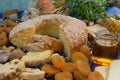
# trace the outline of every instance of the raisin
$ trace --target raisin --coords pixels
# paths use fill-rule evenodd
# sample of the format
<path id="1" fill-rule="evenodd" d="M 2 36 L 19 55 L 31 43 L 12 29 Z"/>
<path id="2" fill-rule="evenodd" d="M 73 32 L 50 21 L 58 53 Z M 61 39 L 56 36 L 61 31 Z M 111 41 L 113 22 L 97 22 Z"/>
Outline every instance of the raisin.
<path id="1" fill-rule="evenodd" d="M 20 68 L 16 68 L 16 72 L 18 72 L 22 70 Z"/>
<path id="2" fill-rule="evenodd" d="M 20 62 L 14 62 L 14 64 L 18 64 Z"/>

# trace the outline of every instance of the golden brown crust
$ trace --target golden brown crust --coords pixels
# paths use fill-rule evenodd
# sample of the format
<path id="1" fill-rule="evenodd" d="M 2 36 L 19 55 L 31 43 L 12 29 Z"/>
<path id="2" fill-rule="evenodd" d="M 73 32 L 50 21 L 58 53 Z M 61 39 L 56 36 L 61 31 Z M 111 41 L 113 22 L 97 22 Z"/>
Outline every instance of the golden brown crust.
<path id="1" fill-rule="evenodd" d="M 45 50 L 41 51 L 32 51 L 27 53 L 27 55 L 23 56 L 21 60 L 26 63 L 25 64 L 25 65 L 31 67 L 38 67 L 42 66 L 42 65 L 47 63 L 50 62 L 52 54 L 53 54 L 53 50 Z"/>
<path id="2" fill-rule="evenodd" d="M 25 44 L 22 48 L 26 51 L 40 51 L 44 50 L 53 49 L 46 43 L 45 43 L 41 42 L 43 43 L 37 42 L 33 43 L 31 43 Z"/>
<path id="3" fill-rule="evenodd" d="M 32 36 L 32 37 L 34 41 L 34 43 L 29 43 L 24 45 L 23 48 L 25 50 L 30 51 L 43 50 L 48 50 L 49 49 L 54 51 L 55 52 L 60 51 L 58 52 L 62 52 L 63 47 L 63 43 L 59 40 L 53 37 L 52 37 L 45 35 L 36 35 L 38 34 Z"/>
<path id="4" fill-rule="evenodd" d="M 25 68 L 23 72 L 21 73 L 20 78 L 20 79 L 25 80 L 43 80 L 45 77 L 45 72 L 40 70 L 40 69 L 35 68 L 37 69 L 27 68 Z"/>
<path id="5" fill-rule="evenodd" d="M 69 55 L 74 48 L 78 46 L 80 46 L 86 42 L 87 41 L 88 31 L 86 26 L 85 23 L 80 20 L 78 20 L 78 19 L 67 16 L 54 14 L 50 14 L 52 15 L 44 15 L 33 19 L 27 20 L 27 21 L 17 25 L 18 26 L 14 27 L 10 33 L 9 37 L 12 43 L 15 45 L 20 47 L 27 43 L 30 43 L 31 37 L 32 36 L 36 33 L 39 34 L 49 35 L 55 37 L 60 38 L 60 41 L 61 39 L 63 43 L 64 42 L 65 39 L 67 43 L 68 44 L 66 45 L 66 43 L 64 43 L 63 44 L 64 46 L 64 51 L 70 58 L 70 55 Z M 61 32 L 63 34 L 63 36 L 62 36 L 60 36 Z M 64 36 L 65 38 L 63 40 L 63 37 Z M 66 48 L 65 49 L 65 45 L 67 46 Z M 31 30 L 31 31 L 29 30 L 30 28 Z M 68 49 L 70 50 L 65 50 Z"/>

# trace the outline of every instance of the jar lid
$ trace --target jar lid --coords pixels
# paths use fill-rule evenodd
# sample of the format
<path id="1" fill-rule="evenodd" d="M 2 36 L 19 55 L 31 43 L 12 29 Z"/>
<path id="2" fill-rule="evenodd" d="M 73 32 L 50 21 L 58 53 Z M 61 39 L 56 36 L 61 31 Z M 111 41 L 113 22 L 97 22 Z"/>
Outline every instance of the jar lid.
<path id="1" fill-rule="evenodd" d="M 117 40 L 117 35 L 114 35 L 107 32 L 109 31 L 103 30 L 102 31 L 98 31 L 95 35 L 96 35 L 95 38 L 98 39 L 113 40 Z"/>

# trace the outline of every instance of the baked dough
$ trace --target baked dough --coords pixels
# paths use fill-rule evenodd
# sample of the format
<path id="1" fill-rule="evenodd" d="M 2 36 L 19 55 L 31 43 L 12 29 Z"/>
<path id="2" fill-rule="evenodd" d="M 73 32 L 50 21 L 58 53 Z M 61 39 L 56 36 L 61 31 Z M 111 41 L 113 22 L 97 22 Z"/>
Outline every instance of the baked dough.
<path id="1" fill-rule="evenodd" d="M 30 37 L 34 35 L 34 34 L 38 34 L 51 36 L 57 38 L 58 38 L 63 42 L 64 48 L 64 53 L 66 53 L 67 57 L 70 58 L 71 51 L 73 51 L 77 49 L 77 47 L 80 47 L 81 45 L 86 43 L 88 34 L 88 31 L 85 23 L 80 20 L 77 19 L 72 17 L 58 14 L 52 14 L 50 15 L 43 15 L 26 21 L 19 24 L 11 30 L 9 37 L 10 41 L 16 46 L 18 47 L 22 47 L 25 44 L 34 42 L 32 41 L 34 40 Z"/>
<path id="2" fill-rule="evenodd" d="M 39 67 L 45 64 L 50 62 L 51 61 L 51 57 L 53 53 L 53 50 L 44 50 L 42 51 L 33 51 L 27 52 L 27 55 L 24 55 L 21 60 L 26 63 L 24 64 L 29 67 Z"/>
<path id="3" fill-rule="evenodd" d="M 45 35 L 33 35 L 33 37 L 34 43 L 30 43 L 26 44 L 22 47 L 24 50 L 31 51 L 38 51 L 42 50 L 40 51 L 44 50 L 48 50 L 49 49 L 55 51 L 53 52 L 58 52 L 56 51 L 61 52 L 62 52 L 63 45 L 61 41 L 53 37 L 52 37 Z"/>

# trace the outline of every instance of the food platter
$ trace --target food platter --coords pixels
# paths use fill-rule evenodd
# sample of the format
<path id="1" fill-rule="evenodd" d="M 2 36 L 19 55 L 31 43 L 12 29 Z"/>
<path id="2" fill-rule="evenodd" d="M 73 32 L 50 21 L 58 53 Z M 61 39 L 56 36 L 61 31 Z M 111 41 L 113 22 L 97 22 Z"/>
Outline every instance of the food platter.
<path id="1" fill-rule="evenodd" d="M 47 80 L 60 80 L 64 79 L 77 80 L 84 79 L 82 80 L 89 79 L 93 79 L 98 76 L 99 76 L 100 80 L 104 80 L 104 78 L 108 77 L 106 74 L 113 75 L 112 73 L 107 71 L 108 70 L 112 71 L 115 70 L 115 71 L 120 69 L 115 66 L 113 67 L 114 64 L 118 66 L 119 66 L 120 60 L 119 62 L 120 57 L 119 38 L 120 37 L 119 32 L 120 28 L 118 27 L 119 23 L 118 18 L 120 19 L 120 18 L 117 14 L 117 18 L 111 17 L 113 18 L 106 18 L 101 19 L 101 17 L 97 20 L 95 19 L 99 18 L 91 14 L 93 17 L 84 15 L 84 17 L 77 17 L 80 16 L 80 15 L 75 16 L 76 12 L 68 15 L 68 11 L 66 6 L 58 8 L 61 5 L 57 5 L 57 10 L 55 6 L 56 4 L 51 3 L 50 0 L 48 0 L 47 6 L 42 5 L 42 10 L 41 7 L 41 3 L 43 2 L 38 2 L 37 7 L 38 9 L 35 8 L 35 3 L 34 1 L 29 4 L 28 8 L 24 11 L 18 11 L 17 9 L 9 10 L 3 13 L 0 13 L 0 18 L 4 17 L 2 18 L 4 19 L 0 19 L 0 37 L 0 51 L 0 55 L 1 53 L 0 60 L 0 67 L 1 73 L 5 74 L 6 72 L 4 71 L 10 71 L 14 73 L 15 74 L 14 78 L 13 79 L 13 75 L 8 73 L 6 76 L 2 76 L 2 79 L 6 79 L 10 78 L 10 80 L 28 79 L 29 80 L 33 75 L 33 80 L 37 80 L 39 78 L 44 79 Z M 113 6 L 106 9 L 107 14 L 108 13 L 112 16 L 117 13 L 119 14 L 120 13 L 120 9 L 116 7 Z M 112 41 L 110 43 L 110 40 L 114 40 L 113 35 L 117 41 L 118 42 Z M 51 10 L 55 9 L 56 10 L 52 12 L 48 10 L 50 7 Z M 106 38 L 106 36 L 112 36 L 112 38 Z M 101 32 L 104 31 L 106 32 L 101 34 L 97 32 Z M 6 66 L 10 66 L 8 65 L 12 66 L 10 69 Z M 87 6 L 95 6 L 88 3 L 89 5 Z M 38 72 L 39 76 L 39 77 L 35 73 Z M 63 3 L 58 1 L 58 3 L 62 4 Z M 104 39 L 101 36 L 105 35 Z M 4 60 L 2 56 L 6 57 Z M 87 4 L 84 2 L 83 0 L 83 4 Z M 16 70 L 15 72 L 12 70 L 14 69 Z M 96 11 L 97 16 L 97 11 L 98 13 L 97 8 Z M 4 69 L 5 66 L 6 70 L 2 70 Z M 115 27 L 115 29 L 110 27 Z M 110 79 L 112 77 L 110 76 L 109 76 Z M 45 7 L 49 7 L 49 8 L 45 8 Z M 39 11 L 41 11 L 41 15 L 40 13 Z M 109 40 L 108 42 L 107 44 L 107 40 Z M 98 42 L 96 41 L 100 41 L 100 43 Z M 83 15 L 82 12 L 81 16 Z M 100 28 L 103 27 L 104 25 L 104 28 Z M 28 75 L 31 74 L 32 76 Z M 71 8 L 71 6 L 68 7 Z M 86 20 L 83 19 L 88 19 Z"/>

